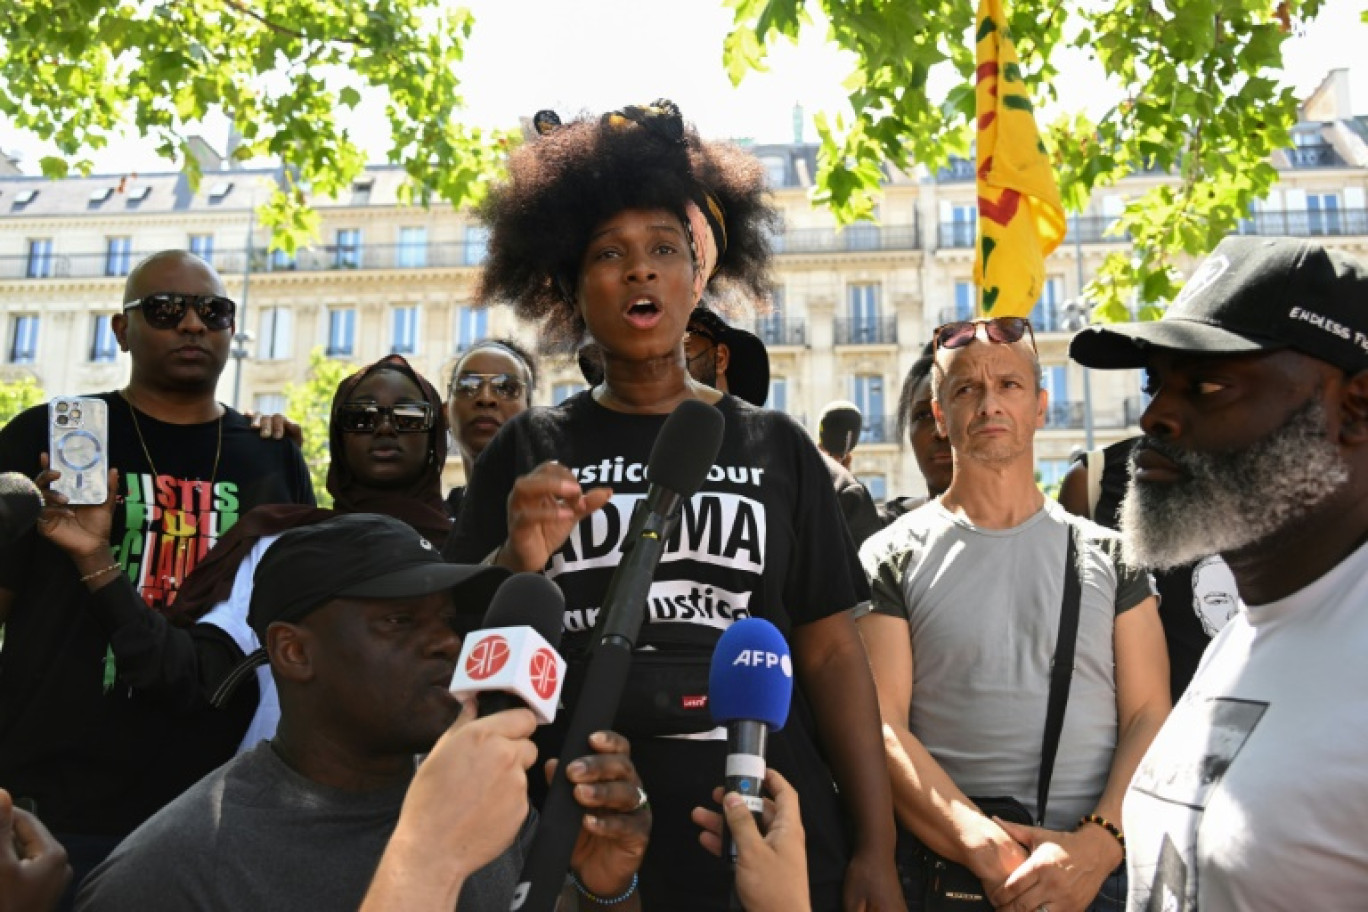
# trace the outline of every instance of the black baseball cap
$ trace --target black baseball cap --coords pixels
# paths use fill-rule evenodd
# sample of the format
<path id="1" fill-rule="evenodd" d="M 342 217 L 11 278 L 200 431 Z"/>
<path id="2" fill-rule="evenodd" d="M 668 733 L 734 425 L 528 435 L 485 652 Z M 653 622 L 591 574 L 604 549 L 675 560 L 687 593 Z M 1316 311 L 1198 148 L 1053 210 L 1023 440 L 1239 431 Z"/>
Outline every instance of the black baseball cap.
<path id="1" fill-rule="evenodd" d="M 452 590 L 477 606 L 469 613 L 480 618 L 498 585 L 509 575 L 502 567 L 447 563 L 437 548 L 411 526 L 390 516 L 366 513 L 350 513 L 286 531 L 267 549 L 255 571 L 247 622 L 264 644 L 268 627 L 275 622 L 298 622 L 323 605 L 337 598 L 400 599 Z M 269 661 L 262 647 L 236 666 L 215 693 L 212 702 L 221 707 L 238 683 L 257 667 Z"/>
<path id="2" fill-rule="evenodd" d="M 705 335 L 715 343 L 727 344 L 730 355 L 726 375 L 728 392 L 758 407 L 764 407 L 769 391 L 770 367 L 767 349 L 762 341 L 751 332 L 729 325 L 717 312 L 700 305 L 691 312 L 687 330 Z"/>
<path id="3" fill-rule="evenodd" d="M 1068 354 L 1085 367 L 1108 369 L 1140 368 L 1147 365 L 1150 348 L 1208 354 L 1240 354 L 1291 348 L 1353 373 L 1368 369 L 1368 267 L 1343 253 L 1305 239 L 1228 236 L 1196 270 L 1160 320 L 1087 327 L 1072 338 Z"/>

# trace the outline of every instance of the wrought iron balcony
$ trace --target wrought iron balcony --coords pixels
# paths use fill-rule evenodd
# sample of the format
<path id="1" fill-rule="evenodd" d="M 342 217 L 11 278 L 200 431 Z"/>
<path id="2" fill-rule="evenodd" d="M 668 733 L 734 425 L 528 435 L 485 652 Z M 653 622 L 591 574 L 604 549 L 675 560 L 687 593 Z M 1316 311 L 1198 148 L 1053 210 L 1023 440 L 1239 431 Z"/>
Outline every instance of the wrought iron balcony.
<path id="1" fill-rule="evenodd" d="M 897 344 L 896 317 L 889 316 L 866 319 L 853 320 L 844 318 L 836 319 L 834 324 L 835 344 L 841 345 Z"/>
<path id="2" fill-rule="evenodd" d="M 806 346 L 808 342 L 805 321 L 800 319 L 786 319 L 776 316 L 762 316 L 754 319 L 749 329 L 767 346 Z"/>
<path id="3" fill-rule="evenodd" d="M 827 253 L 890 250 L 911 250 L 919 247 L 919 233 L 916 225 L 877 225 L 867 222 L 858 222 L 842 229 L 828 228 L 808 228 L 787 230 L 774 236 L 772 241 L 774 252 L 782 254 Z"/>

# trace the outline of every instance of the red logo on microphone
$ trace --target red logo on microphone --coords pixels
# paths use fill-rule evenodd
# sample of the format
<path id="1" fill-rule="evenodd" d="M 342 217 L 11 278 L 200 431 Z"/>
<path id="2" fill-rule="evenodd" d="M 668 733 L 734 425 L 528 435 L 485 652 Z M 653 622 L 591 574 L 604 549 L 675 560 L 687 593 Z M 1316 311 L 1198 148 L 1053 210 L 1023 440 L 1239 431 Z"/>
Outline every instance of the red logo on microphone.
<path id="1" fill-rule="evenodd" d="M 482 680 L 495 674 L 503 668 L 509 658 L 510 650 L 507 642 L 502 636 L 493 635 L 477 644 L 468 656 L 466 664 L 466 673 L 474 681 Z"/>
<path id="2" fill-rule="evenodd" d="M 558 680 L 556 654 L 548 648 L 541 648 L 532 657 L 529 668 L 530 680 L 534 691 L 544 700 L 550 698 L 555 691 Z"/>

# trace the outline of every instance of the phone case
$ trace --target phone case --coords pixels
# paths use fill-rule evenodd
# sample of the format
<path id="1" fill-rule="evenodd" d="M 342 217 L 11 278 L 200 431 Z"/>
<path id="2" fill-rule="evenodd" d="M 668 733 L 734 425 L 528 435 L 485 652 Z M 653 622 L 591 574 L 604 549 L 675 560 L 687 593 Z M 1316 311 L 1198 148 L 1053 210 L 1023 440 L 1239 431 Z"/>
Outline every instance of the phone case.
<path id="1" fill-rule="evenodd" d="M 49 402 L 49 466 L 61 475 L 52 485 L 53 490 L 63 494 L 74 504 L 101 504 L 108 498 L 108 428 L 107 405 L 103 400 L 91 398 L 55 398 Z"/>

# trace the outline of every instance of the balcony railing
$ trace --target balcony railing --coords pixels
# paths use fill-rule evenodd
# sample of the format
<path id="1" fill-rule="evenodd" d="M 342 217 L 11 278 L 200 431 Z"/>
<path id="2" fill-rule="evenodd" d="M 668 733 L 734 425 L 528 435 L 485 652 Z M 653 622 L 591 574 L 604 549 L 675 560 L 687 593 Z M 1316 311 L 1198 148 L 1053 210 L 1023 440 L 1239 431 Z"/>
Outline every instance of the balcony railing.
<path id="1" fill-rule="evenodd" d="M 877 225 L 870 223 L 857 223 L 839 230 L 831 228 L 811 228 L 787 230 L 773 237 L 773 248 L 776 253 L 789 254 L 917 249 L 919 245 L 919 233 L 916 225 Z"/>
<path id="2" fill-rule="evenodd" d="M 762 316 L 755 319 L 749 329 L 767 346 L 806 346 L 808 342 L 805 321 L 798 319 L 786 319 Z"/>
<path id="3" fill-rule="evenodd" d="M 1029 315 L 1032 327 L 1036 333 L 1057 332 L 1064 332 L 1063 321 L 1063 307 L 1058 304 L 1043 304 L 1037 306 Z M 975 319 L 975 315 L 971 311 L 966 311 L 954 306 L 945 306 L 938 311 L 938 326 L 951 322 Z"/>
<path id="4" fill-rule="evenodd" d="M 948 222 L 941 222 L 938 227 L 938 248 L 972 248 L 976 242 L 977 230 L 976 222 L 971 220 L 959 220 Z"/>
<path id="5" fill-rule="evenodd" d="M 863 424 L 859 443 L 897 443 L 897 415 L 866 415 L 863 419 Z"/>
<path id="6" fill-rule="evenodd" d="M 1307 145 L 1295 146 L 1287 151 L 1288 159 L 1294 168 L 1343 167 L 1346 163 L 1329 143 L 1316 143 Z"/>
<path id="7" fill-rule="evenodd" d="M 1249 218 L 1241 220 L 1238 230 L 1239 234 L 1262 235 L 1286 235 L 1302 237 L 1317 236 L 1360 236 L 1368 234 L 1368 208 L 1353 209 L 1287 210 L 1265 210 L 1253 213 Z"/>
<path id="8" fill-rule="evenodd" d="M 1046 428 L 1058 430 L 1062 429 L 1083 430 L 1085 410 L 1083 401 L 1051 401 L 1046 412 Z M 1143 398 L 1135 396 L 1124 399 L 1120 413 L 1115 412 L 1098 414 L 1094 413 L 1093 424 L 1095 428 L 1124 428 L 1136 426 L 1145 407 Z"/>
<path id="9" fill-rule="evenodd" d="M 897 344 L 896 317 L 891 316 L 856 320 L 846 319 L 838 319 L 834 321 L 835 344 L 844 345 Z"/>

